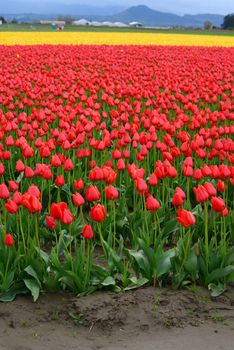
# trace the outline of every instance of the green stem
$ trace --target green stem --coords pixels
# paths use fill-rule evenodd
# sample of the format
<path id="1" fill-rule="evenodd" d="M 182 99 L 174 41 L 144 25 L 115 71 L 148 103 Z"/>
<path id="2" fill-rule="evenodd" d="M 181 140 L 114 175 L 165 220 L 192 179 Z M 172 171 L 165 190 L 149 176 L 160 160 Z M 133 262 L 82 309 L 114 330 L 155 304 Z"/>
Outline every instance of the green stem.
<path id="1" fill-rule="evenodd" d="M 191 181 L 190 177 L 187 177 L 187 203 L 189 209 L 190 207 L 190 179 Z"/>
<path id="2" fill-rule="evenodd" d="M 205 255 L 206 267 L 207 273 L 208 273 L 209 251 L 209 243 L 208 226 L 208 211 L 207 202 L 204 202 L 204 215 L 205 231 Z"/>
<path id="3" fill-rule="evenodd" d="M 98 226 L 98 230 L 100 238 L 101 245 L 105 256 L 107 257 L 106 250 L 104 244 L 104 239 L 102 233 L 101 224 L 98 223 L 97 226 Z"/>
<path id="4" fill-rule="evenodd" d="M 35 227 L 36 241 L 38 247 L 40 250 L 40 243 L 38 229 L 38 218 L 36 214 L 35 217 Z"/>
<path id="5" fill-rule="evenodd" d="M 19 221 L 20 229 L 22 237 L 23 245 L 24 249 L 24 253 L 26 253 L 26 249 L 25 238 L 24 231 L 22 225 L 22 218 L 20 210 L 19 211 Z"/>
<path id="6" fill-rule="evenodd" d="M 8 270 L 10 259 L 10 247 L 6 247 L 8 248 L 7 261 L 5 270 L 4 281 L 6 280 Z"/>
<path id="7" fill-rule="evenodd" d="M 113 225 L 114 229 L 113 236 L 113 249 L 115 249 L 116 235 L 116 218 L 115 207 L 115 203 L 113 199 L 112 203 L 113 211 Z"/>

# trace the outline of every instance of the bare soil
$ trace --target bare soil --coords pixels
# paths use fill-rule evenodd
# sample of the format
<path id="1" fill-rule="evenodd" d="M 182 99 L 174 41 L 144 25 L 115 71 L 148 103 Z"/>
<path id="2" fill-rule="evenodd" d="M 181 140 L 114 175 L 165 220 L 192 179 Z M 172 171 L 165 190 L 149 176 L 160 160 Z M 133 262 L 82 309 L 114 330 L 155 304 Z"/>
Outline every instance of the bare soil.
<path id="1" fill-rule="evenodd" d="M 0 350 L 58 350 L 62 349 L 95 350 L 101 349 L 116 350 L 138 350 L 142 349 L 149 350 L 201 350 L 234 350 L 234 288 L 230 288 L 228 292 L 216 299 L 212 299 L 206 290 L 199 288 L 175 291 L 170 289 L 157 289 L 149 287 L 123 293 L 99 292 L 81 298 L 77 298 L 69 294 L 45 294 L 34 304 L 29 296 L 21 296 L 11 303 L 0 304 Z"/>

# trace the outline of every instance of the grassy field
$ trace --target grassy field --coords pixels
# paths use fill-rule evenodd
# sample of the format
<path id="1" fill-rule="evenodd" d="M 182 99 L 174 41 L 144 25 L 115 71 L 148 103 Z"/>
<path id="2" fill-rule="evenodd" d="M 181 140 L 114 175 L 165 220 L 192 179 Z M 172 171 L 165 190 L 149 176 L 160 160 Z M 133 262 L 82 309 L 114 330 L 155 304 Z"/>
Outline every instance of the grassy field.
<path id="1" fill-rule="evenodd" d="M 93 27 L 75 26 L 69 25 L 64 28 L 64 32 L 117 32 L 140 33 L 166 33 L 171 34 L 169 33 L 178 34 L 207 35 L 230 36 L 234 36 L 234 30 L 230 31 L 218 30 L 207 31 L 199 29 L 195 30 L 189 29 L 174 29 L 168 30 L 162 29 L 140 28 L 125 28 L 97 27 Z M 36 24 L 38 25 L 22 24 L 9 24 L 0 26 L 0 32 L 54 32 L 49 25 L 44 25 Z"/>

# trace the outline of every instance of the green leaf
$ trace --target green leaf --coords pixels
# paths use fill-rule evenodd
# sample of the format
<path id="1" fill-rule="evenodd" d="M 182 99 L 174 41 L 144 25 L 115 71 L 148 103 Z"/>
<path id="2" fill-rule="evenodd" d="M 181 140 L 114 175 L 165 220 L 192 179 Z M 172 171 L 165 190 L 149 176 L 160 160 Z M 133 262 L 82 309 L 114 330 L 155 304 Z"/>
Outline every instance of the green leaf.
<path id="1" fill-rule="evenodd" d="M 40 291 L 40 288 L 36 280 L 32 279 L 24 279 L 24 282 L 26 286 L 30 291 L 33 298 L 34 302 L 38 299 Z"/>
<path id="2" fill-rule="evenodd" d="M 103 286 L 114 286 L 115 285 L 115 281 L 113 277 L 109 276 L 101 283 Z"/>
<path id="3" fill-rule="evenodd" d="M 175 255 L 175 249 L 171 249 L 167 251 L 160 254 L 157 262 L 157 269 L 156 267 L 157 274 L 156 272 L 158 278 L 159 277 L 169 272 L 171 267 L 171 257 L 172 259 Z"/>
<path id="4" fill-rule="evenodd" d="M 71 271 L 65 271 L 62 269 L 60 269 L 59 275 L 60 273 L 59 281 L 70 287 L 73 290 L 78 293 L 84 292 L 84 290 L 86 287 L 85 285 L 84 287 L 83 279 L 81 279 L 78 275 Z"/>
<path id="5" fill-rule="evenodd" d="M 20 183 L 24 176 L 24 172 L 21 172 L 17 178 L 16 181 L 18 184 Z"/>
<path id="6" fill-rule="evenodd" d="M 213 283 L 211 283 L 208 285 L 208 289 L 212 291 L 211 294 L 212 297 L 217 297 L 221 295 L 221 294 L 225 292 L 226 289 L 224 284 L 220 283 L 217 285 Z"/>
<path id="7" fill-rule="evenodd" d="M 152 268 L 154 264 L 155 257 L 154 254 L 154 250 L 147 245 L 143 239 L 138 239 L 138 242 L 140 247 L 144 252 L 151 266 Z"/>
<path id="8" fill-rule="evenodd" d="M 23 270 L 29 275 L 35 279 L 39 287 L 41 288 L 41 283 L 38 277 L 36 272 L 32 267 L 30 264 L 29 266 L 28 266 Z"/>
<path id="9" fill-rule="evenodd" d="M 124 288 L 124 291 L 126 291 L 139 288 L 148 283 L 149 281 L 148 279 L 143 277 L 138 279 L 134 276 L 135 277 L 130 278 L 130 280 L 132 283 L 128 286 Z"/>
<path id="10" fill-rule="evenodd" d="M 53 267 L 58 268 L 60 268 L 61 264 L 59 259 L 57 255 L 56 249 L 54 246 L 51 251 L 50 257 L 50 261 L 53 266 Z"/>
<path id="11" fill-rule="evenodd" d="M 5 292 L 1 293 L 0 296 L 0 301 L 3 302 L 9 302 L 14 300 L 16 296 L 16 295 L 20 294 L 24 294 L 28 293 L 28 290 L 23 283 L 17 283 L 19 284 L 15 285 Z"/>
<path id="12" fill-rule="evenodd" d="M 141 271 L 141 273 L 143 273 L 146 278 L 150 279 L 151 277 L 151 271 L 149 262 L 144 253 L 142 250 L 138 251 L 134 250 L 128 250 L 129 254 L 133 257 L 139 267 Z"/>
<path id="13" fill-rule="evenodd" d="M 223 268 L 220 268 L 215 270 L 208 275 L 207 282 L 208 283 L 215 281 L 217 281 L 229 275 L 234 271 L 234 266 L 232 265 L 230 265 Z"/>
<path id="14" fill-rule="evenodd" d="M 177 223 L 176 219 L 171 219 L 173 220 L 168 221 L 165 225 L 163 232 L 164 237 L 165 236 L 167 236 L 172 233 L 173 233 L 179 229 L 178 222 Z"/>
<path id="15" fill-rule="evenodd" d="M 70 197 L 70 192 L 69 188 L 67 184 L 66 184 L 61 188 L 62 190 L 63 191 L 69 195 Z"/>
<path id="16" fill-rule="evenodd" d="M 198 272 L 198 265 L 197 260 L 198 260 L 194 250 L 193 247 L 191 250 L 190 248 L 190 253 L 187 260 L 184 265 L 186 270 L 187 270 L 192 277 L 194 280 Z"/>
<path id="17" fill-rule="evenodd" d="M 49 263 L 49 255 L 37 247 L 35 247 L 35 249 L 37 252 L 39 254 L 46 264 L 47 266 Z"/>
<path id="18" fill-rule="evenodd" d="M 109 246 L 107 242 L 103 241 L 105 248 L 108 253 L 108 261 L 109 265 L 113 264 L 117 269 L 119 273 L 123 273 L 124 269 L 124 266 L 121 260 L 121 256 L 120 256 Z"/>
<path id="19" fill-rule="evenodd" d="M 63 253 L 66 248 L 67 247 L 68 247 L 72 240 L 73 239 L 71 235 L 67 234 L 67 231 L 66 230 L 62 230 L 60 234 L 58 245 L 58 252 L 60 256 Z"/>

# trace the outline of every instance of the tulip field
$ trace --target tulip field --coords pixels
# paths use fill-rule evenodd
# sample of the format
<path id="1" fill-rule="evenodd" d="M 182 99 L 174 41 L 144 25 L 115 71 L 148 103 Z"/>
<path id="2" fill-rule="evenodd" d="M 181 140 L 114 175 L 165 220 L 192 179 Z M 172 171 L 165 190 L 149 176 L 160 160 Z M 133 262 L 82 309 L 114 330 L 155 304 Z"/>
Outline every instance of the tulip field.
<path id="1" fill-rule="evenodd" d="M 214 297 L 223 293 L 234 280 L 234 47 L 116 45 L 38 45 L 29 46 L 0 46 L 0 198 L 1 204 L 0 227 L 0 301 L 11 301 L 18 294 L 30 292 L 35 301 L 41 292 L 67 290 L 77 295 L 87 294 L 99 289 L 124 291 L 148 285 L 178 288 L 194 285 L 206 286 Z"/>

